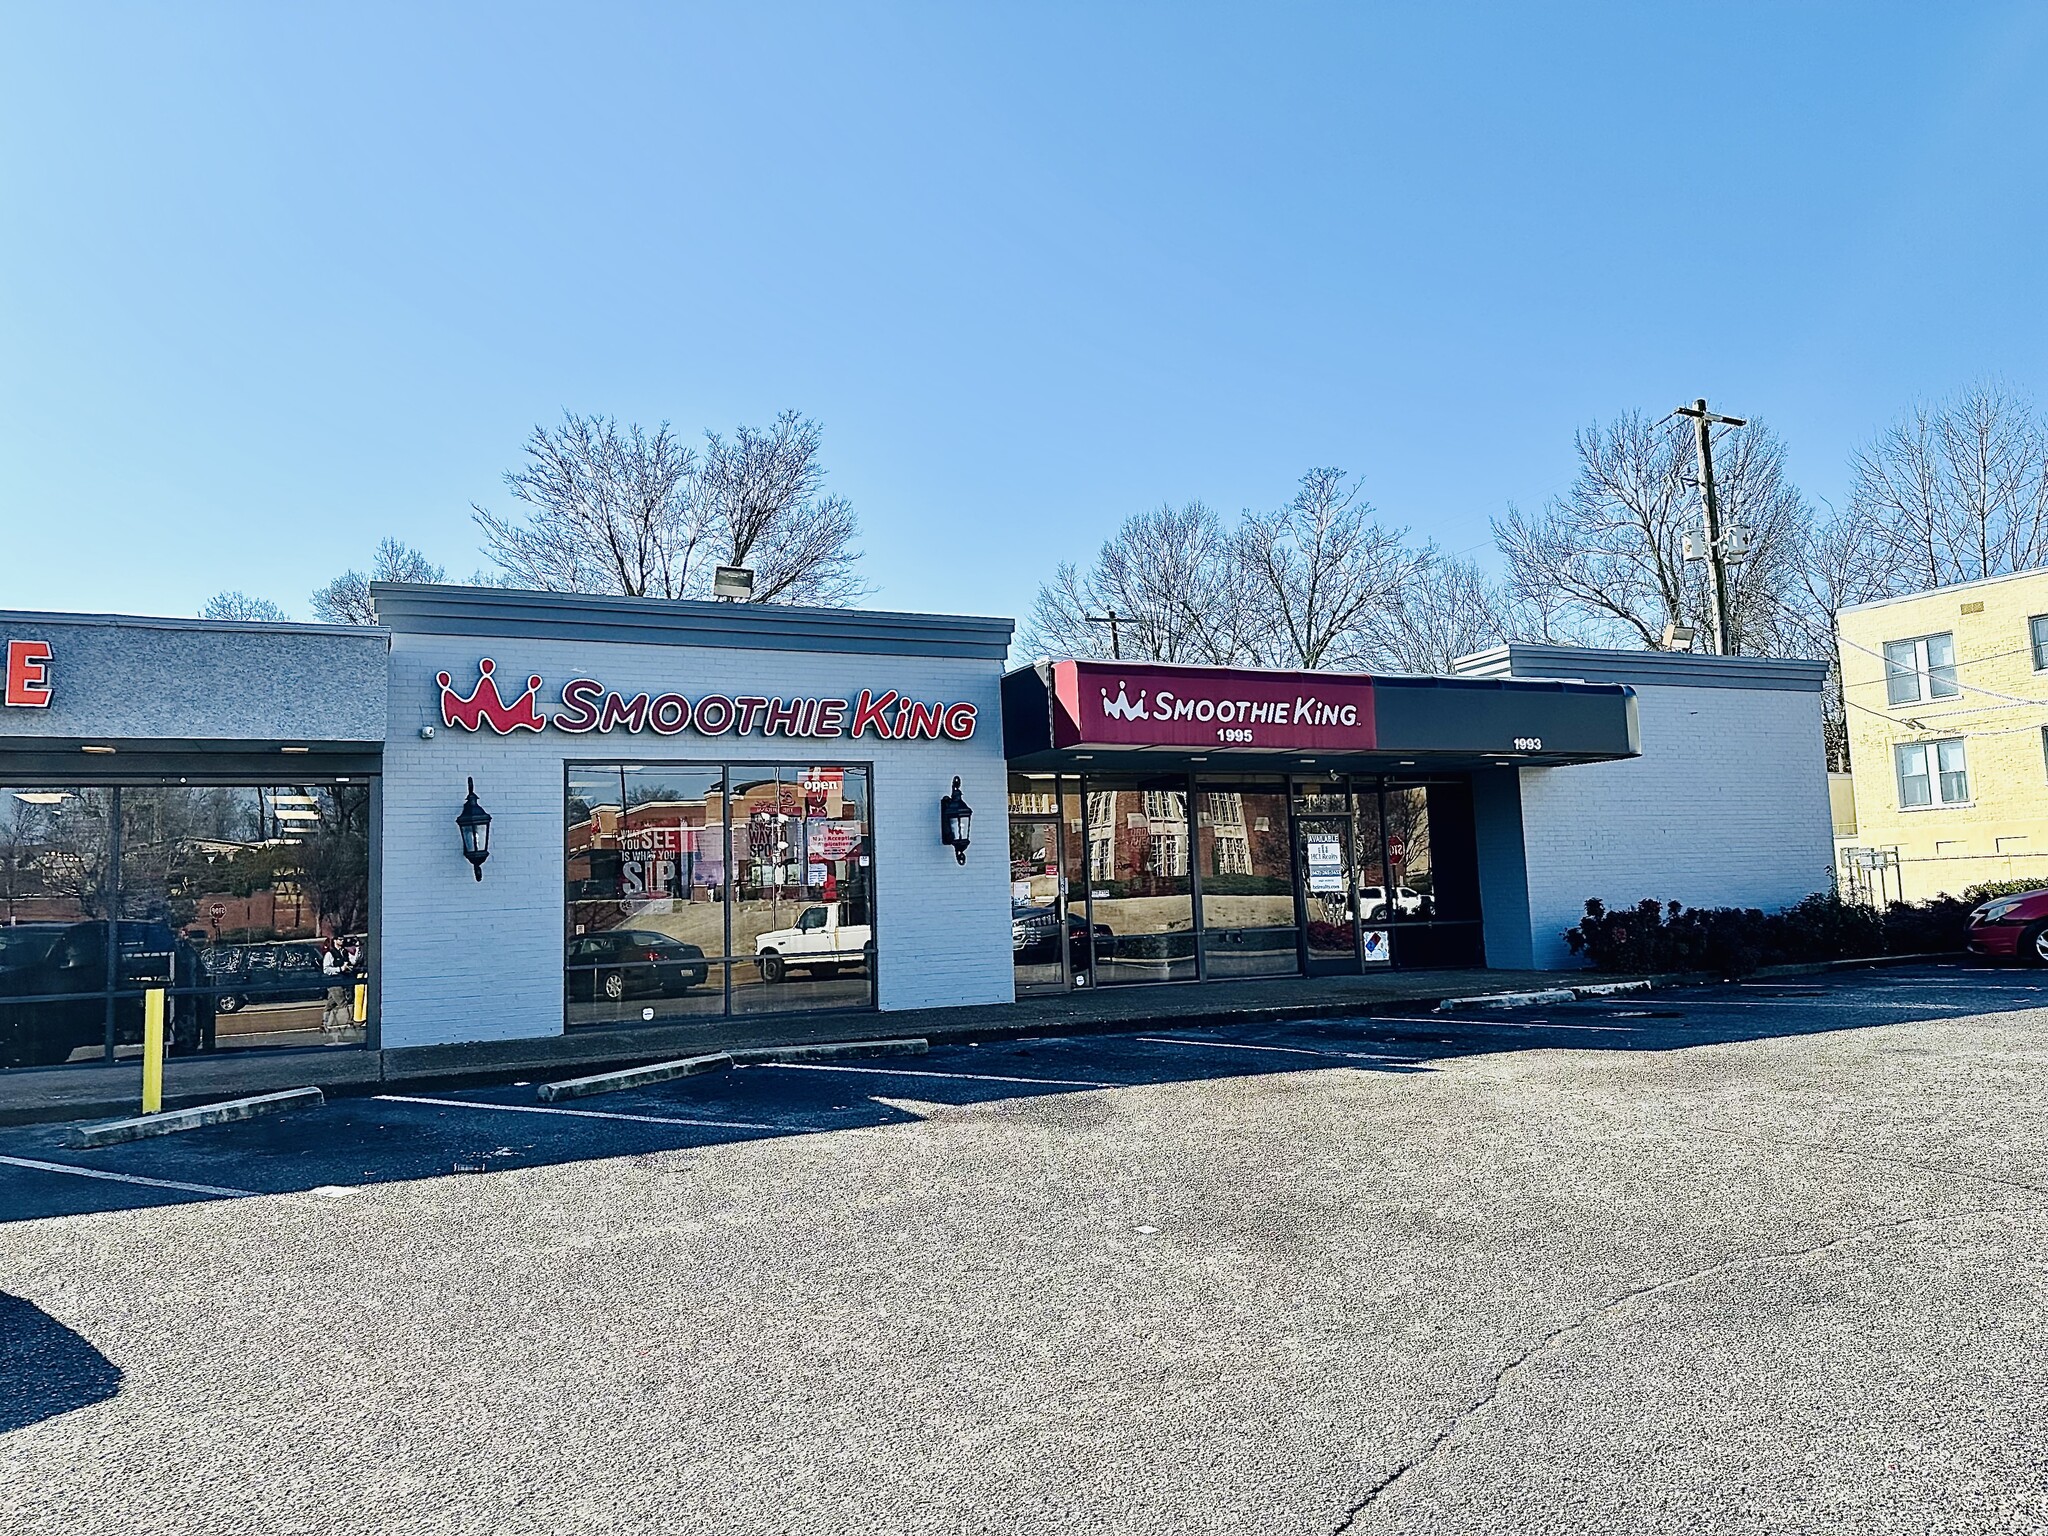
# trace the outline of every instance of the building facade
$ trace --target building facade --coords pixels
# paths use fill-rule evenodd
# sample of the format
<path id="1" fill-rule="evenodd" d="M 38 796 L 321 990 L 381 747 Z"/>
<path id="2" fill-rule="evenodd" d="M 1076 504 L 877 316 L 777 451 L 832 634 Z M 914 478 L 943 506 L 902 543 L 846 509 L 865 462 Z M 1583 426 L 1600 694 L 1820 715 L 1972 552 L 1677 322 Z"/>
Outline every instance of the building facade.
<path id="1" fill-rule="evenodd" d="M 1991 881 L 2048 880 L 2048 571 L 2036 570 L 1845 608 L 1839 616 L 1839 659 L 1847 709 L 1853 791 L 1853 831 L 1836 840 L 1842 887 L 1871 901 L 1920 900 Z"/>
<path id="2" fill-rule="evenodd" d="M 373 628 L 0 613 L 0 1065 L 11 1072 L 132 1062 L 141 1050 L 144 993 L 167 989 L 173 1057 L 261 1051 L 396 1052 L 588 1038 L 592 1054 L 632 1055 L 634 1037 L 685 1050 L 701 1030 L 762 1041 L 885 1031 L 875 1014 L 998 1003 L 1073 987 L 1353 974 L 1397 966 L 1559 966 L 1586 897 L 1781 905 L 1827 884 L 1828 824 L 1818 710 L 1821 665 L 1514 647 L 1468 659 L 1453 677 L 1376 677 L 1062 661 L 1003 672 L 1012 626 L 1004 619 L 570 596 L 461 587 L 378 585 Z"/>

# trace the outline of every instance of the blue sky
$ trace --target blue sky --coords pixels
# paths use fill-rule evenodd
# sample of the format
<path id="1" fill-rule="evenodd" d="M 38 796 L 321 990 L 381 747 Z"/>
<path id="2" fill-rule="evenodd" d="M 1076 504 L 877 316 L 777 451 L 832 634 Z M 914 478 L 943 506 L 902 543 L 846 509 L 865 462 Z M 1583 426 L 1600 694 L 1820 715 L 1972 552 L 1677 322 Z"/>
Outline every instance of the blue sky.
<path id="1" fill-rule="evenodd" d="M 875 605 L 1020 615 L 1058 558 L 1085 559 L 1116 520 L 1161 500 L 1271 506 L 1315 463 L 1356 469 L 1382 513 L 1451 548 L 1489 553 L 1488 516 L 1566 484 L 1576 426 L 1697 395 L 1775 426 L 1809 497 L 1842 499 L 1851 449 L 1913 402 L 1994 373 L 2048 401 L 2047 5 L 475 6 L 58 6 L 0 3 L 0 607 L 187 613 L 224 586 L 270 596 L 303 618 L 308 590 L 394 533 L 464 575 L 481 563 L 469 503 L 496 507 L 527 430 L 568 407 L 699 432 L 798 408 L 824 422 L 831 483 L 862 515 Z"/>

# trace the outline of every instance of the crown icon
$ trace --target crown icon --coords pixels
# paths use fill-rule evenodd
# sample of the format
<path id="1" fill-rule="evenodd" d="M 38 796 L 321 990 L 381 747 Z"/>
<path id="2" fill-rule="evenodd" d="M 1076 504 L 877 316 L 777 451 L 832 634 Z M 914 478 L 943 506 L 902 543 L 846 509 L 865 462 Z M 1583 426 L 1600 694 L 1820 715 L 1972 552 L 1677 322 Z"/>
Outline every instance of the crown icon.
<path id="1" fill-rule="evenodd" d="M 1150 713 L 1147 701 L 1147 690 L 1141 690 L 1134 702 L 1129 696 L 1125 682 L 1120 678 L 1116 697 L 1112 700 L 1106 688 L 1100 689 L 1104 717 L 1114 719 L 1150 719 Z"/>
<path id="2" fill-rule="evenodd" d="M 480 679 L 476 687 L 467 698 L 452 689 L 450 672 L 442 671 L 436 675 L 441 694 L 442 719 L 445 725 L 476 731 L 487 725 L 499 735 L 508 735 L 520 729 L 540 731 L 546 722 L 536 706 L 542 679 L 537 675 L 529 675 L 526 690 L 514 704 L 507 704 L 500 695 L 494 676 L 495 662 L 487 657 L 479 662 Z"/>

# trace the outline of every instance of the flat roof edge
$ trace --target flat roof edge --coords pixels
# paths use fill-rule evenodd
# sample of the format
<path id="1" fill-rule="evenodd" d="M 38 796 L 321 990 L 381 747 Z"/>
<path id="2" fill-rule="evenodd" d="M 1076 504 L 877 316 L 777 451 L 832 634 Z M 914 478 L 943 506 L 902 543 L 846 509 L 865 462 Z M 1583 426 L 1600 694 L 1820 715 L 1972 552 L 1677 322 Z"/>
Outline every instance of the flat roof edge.
<path id="1" fill-rule="evenodd" d="M 382 626 L 304 623 L 296 621 L 227 620 L 161 616 L 30 610 L 0 610 L 0 625 L 21 626 L 56 624 L 79 626 L 183 631 L 210 633 L 287 634 L 359 638 L 380 643 L 388 642 L 390 631 Z"/>
<path id="2" fill-rule="evenodd" d="M 841 647 L 866 651 L 1002 659 L 1008 652 L 1015 621 L 1002 618 L 757 603 L 747 604 L 541 592 L 514 589 L 375 582 L 370 589 L 381 622 L 395 634 L 501 634 L 509 637 L 779 650 Z"/>

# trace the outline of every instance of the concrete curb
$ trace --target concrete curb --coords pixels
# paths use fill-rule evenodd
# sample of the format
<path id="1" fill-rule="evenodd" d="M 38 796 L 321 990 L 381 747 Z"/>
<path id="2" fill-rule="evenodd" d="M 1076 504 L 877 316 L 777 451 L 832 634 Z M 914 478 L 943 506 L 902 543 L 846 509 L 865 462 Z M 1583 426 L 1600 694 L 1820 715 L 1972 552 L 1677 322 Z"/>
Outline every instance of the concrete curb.
<path id="1" fill-rule="evenodd" d="M 1573 989 L 1547 989 L 1535 991 L 1500 993 L 1444 999 L 1436 1005 L 1435 1012 L 1442 1013 L 1465 1009 L 1504 1010 L 1576 1001 L 1577 995 Z"/>
<path id="2" fill-rule="evenodd" d="M 803 1045 L 735 1050 L 729 1053 L 734 1065 L 770 1064 L 780 1062 L 800 1063 L 810 1061 L 898 1056 L 921 1056 L 929 1051 L 929 1040 L 913 1037 L 867 1041 L 825 1042 Z"/>
<path id="3" fill-rule="evenodd" d="M 736 1063 L 733 1055 L 721 1052 L 683 1058 L 544 1084 L 537 1089 L 537 1096 L 546 1103 L 631 1089 L 732 1067 Z"/>
<path id="4" fill-rule="evenodd" d="M 84 1128 L 70 1145 L 79 1148 L 97 1148 L 212 1126 L 242 1121 L 291 1109 L 319 1107 L 326 1097 L 318 1087 L 306 1087 L 112 1121 Z"/>

